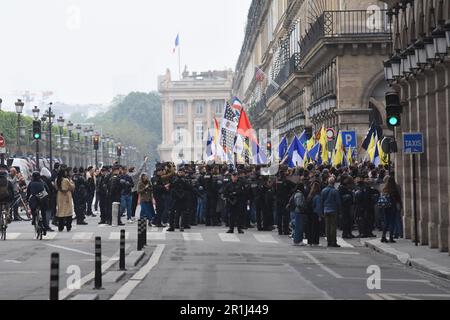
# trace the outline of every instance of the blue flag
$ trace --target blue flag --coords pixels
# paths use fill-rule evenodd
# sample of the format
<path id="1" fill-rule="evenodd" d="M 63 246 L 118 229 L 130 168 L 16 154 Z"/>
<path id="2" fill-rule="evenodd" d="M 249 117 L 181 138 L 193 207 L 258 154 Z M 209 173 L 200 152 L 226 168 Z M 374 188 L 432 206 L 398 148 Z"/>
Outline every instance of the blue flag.
<path id="1" fill-rule="evenodd" d="M 303 146 L 306 146 L 308 141 L 306 134 L 306 130 L 304 130 L 298 139 Z"/>
<path id="2" fill-rule="evenodd" d="M 303 161 L 305 157 L 306 153 L 305 147 L 301 144 L 299 139 L 295 136 L 295 137 L 288 151 L 288 164 L 290 168 L 293 168 L 299 166 L 303 166 Z"/>
<path id="3" fill-rule="evenodd" d="M 313 161 L 318 161 L 320 157 L 318 157 L 320 150 L 320 143 L 316 143 L 312 149 L 308 152 L 308 157 Z"/>
<path id="4" fill-rule="evenodd" d="M 286 155 L 288 148 L 288 144 L 287 139 L 285 136 L 281 141 L 279 145 L 279 158 L 280 160 L 284 159 L 285 155 Z"/>

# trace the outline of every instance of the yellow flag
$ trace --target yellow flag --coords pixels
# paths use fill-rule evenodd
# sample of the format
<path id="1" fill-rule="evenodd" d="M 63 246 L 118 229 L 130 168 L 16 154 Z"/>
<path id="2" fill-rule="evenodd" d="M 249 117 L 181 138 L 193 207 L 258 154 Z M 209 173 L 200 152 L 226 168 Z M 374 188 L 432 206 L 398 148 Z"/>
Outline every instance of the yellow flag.
<path id="1" fill-rule="evenodd" d="M 389 163 L 388 158 L 388 154 L 384 153 L 382 149 L 381 142 L 382 141 L 378 141 L 377 146 L 378 144 L 378 150 L 380 158 L 380 164 L 384 165 L 388 165 Z"/>
<path id="2" fill-rule="evenodd" d="M 335 148 L 332 161 L 332 165 L 335 167 L 338 165 L 342 165 L 342 164 L 344 157 L 344 151 L 342 138 L 342 134 L 339 132 Z"/>
<path id="3" fill-rule="evenodd" d="M 372 162 L 373 163 L 375 155 L 376 147 L 375 135 L 376 134 L 372 135 L 370 143 L 367 151 L 369 156 L 370 162 Z"/>
<path id="4" fill-rule="evenodd" d="M 307 149 L 308 153 L 314 146 L 315 144 L 315 139 L 313 136 L 307 143 Z"/>
<path id="5" fill-rule="evenodd" d="M 323 164 L 327 164 L 329 162 L 328 155 L 329 154 L 328 147 L 328 143 L 326 131 L 324 126 L 323 125 L 321 132 L 320 143 L 322 147 L 322 151 L 321 155 L 322 161 Z"/>
<path id="6" fill-rule="evenodd" d="M 347 152 L 347 164 L 348 166 L 353 165 L 353 159 L 352 154 L 353 152 L 351 147 L 350 147 Z"/>

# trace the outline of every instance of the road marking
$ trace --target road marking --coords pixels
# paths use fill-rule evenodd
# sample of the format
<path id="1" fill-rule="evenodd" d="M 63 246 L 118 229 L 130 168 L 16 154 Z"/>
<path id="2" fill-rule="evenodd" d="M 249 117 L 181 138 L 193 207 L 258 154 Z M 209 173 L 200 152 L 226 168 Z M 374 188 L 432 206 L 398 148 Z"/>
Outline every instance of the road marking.
<path id="1" fill-rule="evenodd" d="M 127 298 L 132 292 L 145 278 L 156 265 L 157 265 L 166 245 L 158 245 L 152 255 L 147 264 L 140 269 L 127 283 L 120 288 L 110 300 L 126 300 Z"/>
<path id="2" fill-rule="evenodd" d="M 428 280 L 409 279 L 387 279 L 383 278 L 382 281 L 391 282 L 405 282 L 424 283 L 430 283 L 430 281 Z M 345 277 L 342 279 L 351 280 L 367 280 L 367 278 L 349 277 Z"/>
<path id="3" fill-rule="evenodd" d="M 109 240 L 120 240 L 120 232 L 111 232 L 109 238 Z M 129 239 L 129 234 L 131 233 L 127 232 L 125 234 L 125 238 L 128 239 Z"/>
<path id="4" fill-rule="evenodd" d="M 58 245 L 46 244 L 45 245 L 47 246 L 64 250 L 78 253 L 89 256 L 95 256 L 95 254 L 88 252 L 83 251 L 76 249 L 71 248 Z"/>
<path id="5" fill-rule="evenodd" d="M 72 240 L 89 240 L 93 237 L 93 233 L 91 232 L 81 232 L 79 233 L 75 233 L 73 237 L 72 236 Z"/>
<path id="6" fill-rule="evenodd" d="M 199 233 L 183 233 L 183 237 L 185 241 L 203 241 L 203 238 L 201 234 Z"/>
<path id="7" fill-rule="evenodd" d="M 343 248 L 355 248 L 355 247 L 344 240 L 343 238 L 339 237 L 337 239 L 337 244 L 341 246 Z"/>
<path id="8" fill-rule="evenodd" d="M 110 267 L 116 263 L 119 258 L 120 250 L 118 250 L 107 262 L 102 265 L 102 273 L 106 272 Z M 66 288 L 59 291 L 59 299 L 62 300 L 66 299 L 70 294 L 78 290 L 76 289 L 70 289 Z M 85 284 L 90 281 L 94 279 L 95 275 L 95 271 L 93 271 L 87 275 L 80 280 L 80 288 Z M 131 246 L 127 245 L 126 250 Z"/>
<path id="9" fill-rule="evenodd" d="M 275 240 L 272 235 L 266 234 L 253 234 L 255 238 L 258 242 L 265 243 L 277 243 L 279 242 Z"/>
<path id="10" fill-rule="evenodd" d="M 385 300 L 398 300 L 396 299 L 390 295 L 388 294 L 379 294 L 379 296 L 383 298 Z"/>
<path id="11" fill-rule="evenodd" d="M 367 294 L 367 296 L 368 296 L 373 300 L 385 300 L 377 294 Z"/>
<path id="12" fill-rule="evenodd" d="M 240 240 L 235 234 L 219 233 L 219 238 L 224 242 L 240 242 Z"/>
<path id="13" fill-rule="evenodd" d="M 319 250 L 317 251 L 304 251 L 302 252 L 317 254 L 327 254 L 325 255 L 331 254 L 348 255 L 360 255 L 360 253 L 359 252 L 351 251 L 334 251 L 322 250 L 324 251 Z"/>
<path id="14" fill-rule="evenodd" d="M 53 240 L 58 236 L 58 232 L 54 232 L 50 233 L 48 231 L 46 236 L 44 236 L 45 241 L 46 240 Z"/>
<path id="15" fill-rule="evenodd" d="M 147 239 L 150 240 L 156 241 L 161 240 L 166 240 L 166 237 L 167 233 L 162 233 L 164 232 L 158 233 L 154 232 L 150 232 L 148 233 L 147 234 Z"/>
<path id="16" fill-rule="evenodd" d="M 323 270 L 325 271 L 337 279 L 342 279 L 343 277 L 324 265 L 308 252 L 301 252 L 304 254 L 318 266 Z"/>
<path id="17" fill-rule="evenodd" d="M 7 233 L 6 238 L 6 239 L 13 240 L 17 239 L 23 234 L 19 233 Z"/>
<path id="18" fill-rule="evenodd" d="M 6 263 L 21 264 L 22 262 L 21 261 L 13 260 L 4 260 L 5 264 Z"/>

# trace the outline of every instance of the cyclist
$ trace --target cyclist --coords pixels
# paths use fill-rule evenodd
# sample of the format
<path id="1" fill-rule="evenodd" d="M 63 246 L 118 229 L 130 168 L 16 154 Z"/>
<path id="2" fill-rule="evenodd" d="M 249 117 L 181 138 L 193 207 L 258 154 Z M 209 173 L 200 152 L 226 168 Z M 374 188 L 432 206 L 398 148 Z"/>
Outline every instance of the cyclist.
<path id="1" fill-rule="evenodd" d="M 45 236 L 48 229 L 49 229 L 48 222 L 45 218 L 45 214 L 49 204 L 49 193 L 46 184 L 42 180 L 39 172 L 33 172 L 31 181 L 28 186 L 27 191 L 27 197 L 31 211 L 33 219 L 31 224 L 35 225 L 35 219 L 38 209 L 40 209 L 42 218 L 43 225 L 43 235 Z"/>
<path id="2" fill-rule="evenodd" d="M 8 180 L 8 166 L 4 165 L 0 165 L 0 203 L 2 206 L 6 206 L 7 217 L 6 220 L 7 224 L 11 223 L 11 215 L 10 217 L 9 210 L 10 206 L 14 200 L 14 191 L 12 183 Z"/>

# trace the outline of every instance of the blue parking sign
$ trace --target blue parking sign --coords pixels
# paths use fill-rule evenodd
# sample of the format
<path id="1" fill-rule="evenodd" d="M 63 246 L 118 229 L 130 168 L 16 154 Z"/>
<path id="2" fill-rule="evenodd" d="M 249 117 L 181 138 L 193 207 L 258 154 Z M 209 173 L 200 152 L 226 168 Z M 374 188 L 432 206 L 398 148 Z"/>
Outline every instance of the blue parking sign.
<path id="1" fill-rule="evenodd" d="M 421 133 L 404 133 L 403 136 L 403 150 L 405 154 L 423 154 L 424 152 L 424 141 L 423 134 Z"/>
<path id="2" fill-rule="evenodd" d="M 346 149 L 350 148 L 355 149 L 357 149 L 357 136 L 356 131 L 342 131 L 342 136 L 343 144 Z"/>

